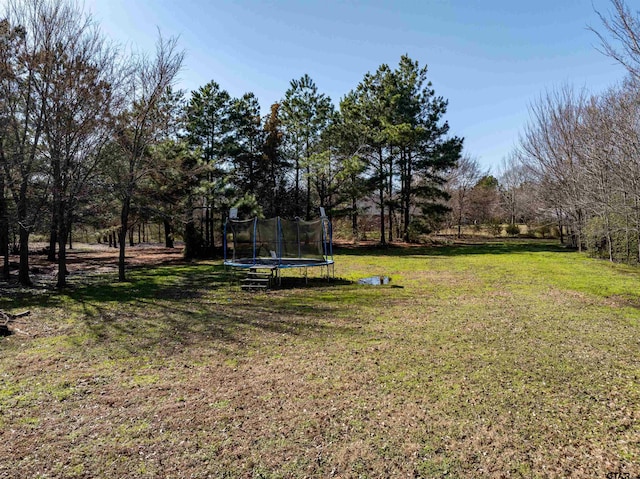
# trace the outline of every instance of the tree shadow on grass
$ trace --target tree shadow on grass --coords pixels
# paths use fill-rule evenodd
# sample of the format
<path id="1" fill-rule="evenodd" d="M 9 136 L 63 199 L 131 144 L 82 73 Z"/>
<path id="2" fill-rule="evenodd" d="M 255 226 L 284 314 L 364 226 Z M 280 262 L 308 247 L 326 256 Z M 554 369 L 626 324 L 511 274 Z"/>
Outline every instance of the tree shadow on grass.
<path id="1" fill-rule="evenodd" d="M 99 273 L 77 274 L 65 289 L 59 290 L 53 285 L 37 284 L 31 287 L 22 287 L 16 284 L 0 283 L 0 305 L 20 307 L 53 307 L 63 305 L 67 300 L 76 301 L 86 300 L 90 301 L 126 303 L 141 298 L 198 298 L 201 290 L 213 290 L 225 287 L 235 280 L 233 273 L 226 271 L 222 265 L 175 264 L 150 267 L 133 267 L 128 274 L 128 281 L 119 282 L 116 275 L 112 273 Z"/>
<path id="2" fill-rule="evenodd" d="M 241 345 L 265 335 L 281 338 L 320 336 L 325 337 L 336 334 L 348 334 L 356 330 L 351 327 L 336 325 L 327 320 L 331 313 L 330 309 L 311 305 L 303 307 L 278 301 L 261 301 L 257 298 L 249 301 L 225 298 L 214 301 L 162 301 L 138 298 L 123 308 L 114 308 L 99 302 L 81 301 L 84 310 L 83 323 L 89 334 L 89 342 L 131 354 L 156 352 L 162 354 L 203 343 L 210 349 L 223 349 L 232 345 Z"/>
<path id="3" fill-rule="evenodd" d="M 332 324 L 330 308 L 316 302 L 307 304 L 279 297 L 243 293 L 237 290 L 238 275 L 231 271 L 226 271 L 222 265 L 185 265 L 141 269 L 130 275 L 129 283 L 114 283 L 103 277 L 69 291 L 67 295 L 76 309 L 80 307 L 84 332 L 78 335 L 79 347 L 101 346 L 128 354 L 155 351 L 165 354 L 195 344 L 205 342 L 213 349 L 234 343 L 239 344 L 260 334 L 269 334 L 282 336 L 327 335 L 348 333 L 352 328 Z"/>
<path id="4" fill-rule="evenodd" d="M 215 290 L 228 286 L 234 279 L 233 274 L 227 271 L 220 265 L 196 265 L 178 265 L 140 268 L 130 272 L 126 282 L 120 282 L 114 281 L 107 277 L 98 277 L 83 286 L 77 287 L 69 294 L 73 299 L 80 298 L 92 300 L 125 302 L 140 299 L 166 298 L 199 297 L 200 292 Z"/>
<path id="5" fill-rule="evenodd" d="M 106 311 L 119 309 L 121 305 L 130 305 L 142 301 L 162 300 L 167 301 L 198 301 L 207 292 L 227 287 L 235 278 L 220 265 L 175 265 L 140 268 L 130 271 L 128 282 L 118 282 L 113 274 L 91 274 L 76 278 L 76 282 L 62 290 L 40 285 L 26 288 L 9 285 L 4 289 L 0 289 L 0 307 L 11 310 L 20 309 L 74 308 L 74 305 L 82 304 L 85 312 L 90 309 L 84 306 L 91 305 L 97 309 Z"/>
<path id="6" fill-rule="evenodd" d="M 402 257 L 407 256 L 444 256 L 487 255 L 534 253 L 571 253 L 576 251 L 557 242 L 529 240 L 517 240 L 490 241 L 482 242 L 462 242 L 449 245 L 394 245 L 382 246 L 378 245 L 356 246 L 342 246 L 334 248 L 334 254 L 338 255 L 357 256 L 377 255 Z"/>

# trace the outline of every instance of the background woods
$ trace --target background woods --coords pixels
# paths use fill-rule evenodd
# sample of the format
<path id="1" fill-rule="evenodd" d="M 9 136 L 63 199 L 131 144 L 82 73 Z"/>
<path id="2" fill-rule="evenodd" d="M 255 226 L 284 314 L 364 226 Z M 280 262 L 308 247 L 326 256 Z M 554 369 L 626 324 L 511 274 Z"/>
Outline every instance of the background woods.
<path id="1" fill-rule="evenodd" d="M 4 278 L 8 278 L 8 247 L 20 250 L 19 282 L 29 285 L 29 239 L 34 232 L 48 237 L 50 260 L 59 263 L 58 286 L 66 286 L 66 250 L 74 227 L 94 232 L 96 239 L 119 248 L 119 280 L 126 280 L 126 247 L 151 224 L 162 224 L 166 246 L 173 247 L 175 235 L 184 239 L 186 257 L 214 256 L 220 246 L 222 225 L 230 207 L 237 207 L 243 215 L 312 217 L 321 205 L 335 218 L 350 217 L 354 237 L 360 235 L 358 217 L 364 214 L 379 216 L 380 240 L 409 239 L 426 224 L 433 224 L 446 209 L 445 173 L 456 165 L 463 144 L 460 138 L 449 136 L 449 126 L 444 119 L 448 101 L 436 95 L 427 77 L 427 69 L 404 55 L 395 70 L 383 64 L 343 98 L 338 109 L 307 74 L 291 81 L 281 100 L 263 117 L 257 97 L 249 92 L 236 99 L 214 80 L 190 93 L 172 89 L 185 57 L 175 38 L 158 37 L 155 54 L 127 54 L 107 41 L 90 15 L 73 3 L 62 0 L 8 1 L 0 28 L 1 77 L 0 132 L 0 219 Z"/>
<path id="2" fill-rule="evenodd" d="M 393 241 L 415 241 L 423 235 L 447 229 L 457 237 L 481 231 L 494 235 L 555 234 L 564 242 L 616 261 L 640 262 L 640 176 L 638 143 L 639 20 L 620 0 L 614 0 L 611 16 L 602 15 L 601 50 L 628 68 L 627 81 L 603 94 L 593 96 L 568 86 L 544 94 L 532 106 L 530 120 L 517 147 L 497 172 L 483 171 L 446 120 L 448 100 L 437 94 L 425 66 L 403 54 L 395 67 L 383 63 L 335 103 L 307 73 L 292 81 L 280 100 L 263 113 L 258 99 L 251 91 L 235 98 L 213 79 L 191 93 L 174 88 L 185 57 L 176 38 L 158 37 L 154 54 L 126 52 L 105 37 L 92 17 L 76 4 L 65 0 L 8 0 L 0 19 L 0 250 L 3 280 L 10 277 L 9 252 L 19 253 L 18 282 L 29 286 L 29 244 L 33 234 L 47 241 L 49 260 L 58 262 L 58 287 L 66 284 L 66 247 L 71 244 L 74 230 L 119 248 L 119 280 L 126 280 L 126 247 L 149 238 L 149 225 L 159 225 L 165 246 L 173 248 L 176 237 L 184 240 L 186 258 L 215 256 L 221 249 L 222 226 L 230 208 L 238 208 L 241 215 L 312 217 L 321 205 L 342 228 L 337 229 L 346 239 L 374 238 L 383 244 Z"/>

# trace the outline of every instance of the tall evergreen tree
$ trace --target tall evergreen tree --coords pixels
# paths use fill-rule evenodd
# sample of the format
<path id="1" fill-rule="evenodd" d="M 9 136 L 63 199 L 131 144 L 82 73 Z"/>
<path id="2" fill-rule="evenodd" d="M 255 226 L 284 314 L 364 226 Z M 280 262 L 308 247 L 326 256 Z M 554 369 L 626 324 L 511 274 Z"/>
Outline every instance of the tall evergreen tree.
<path id="1" fill-rule="evenodd" d="M 258 98 L 252 93 L 246 93 L 241 97 L 232 101 L 230 111 L 230 119 L 232 128 L 231 135 L 230 155 L 233 166 L 233 181 L 242 193 L 247 193 L 258 196 L 265 178 L 266 171 L 262 171 L 263 164 L 261 160 L 263 140 L 263 133 Z"/>
<path id="2" fill-rule="evenodd" d="M 264 165 L 261 169 L 266 171 L 266 181 L 264 185 L 263 208 L 264 213 L 268 217 L 278 216 L 286 213 L 284 197 L 285 195 L 285 170 L 288 165 L 284 159 L 282 154 L 281 147 L 283 139 L 283 133 L 279 113 L 281 104 L 275 102 L 271 107 L 270 113 L 265 117 L 263 126 L 264 138 L 262 160 Z"/>
<path id="3" fill-rule="evenodd" d="M 369 172 L 369 187 L 376 192 L 373 199 L 380 211 L 380 244 L 386 244 L 385 210 L 386 206 L 387 184 L 391 176 L 387 169 L 385 132 L 384 127 L 389 98 L 383 92 L 383 80 L 390 72 L 388 65 L 381 65 L 374 74 L 367 73 L 355 89 L 347 94 L 340 105 L 340 112 L 345 124 L 345 128 L 349 130 L 348 137 L 359 145 L 358 150 L 367 163 Z"/>
<path id="4" fill-rule="evenodd" d="M 333 106 L 329 97 L 319 92 L 317 86 L 306 73 L 298 80 L 292 80 L 283 100 L 281 118 L 283 127 L 285 131 L 285 141 L 295 166 L 294 194 L 297 215 L 304 213 L 306 218 L 310 219 L 312 206 L 311 193 L 310 157 L 317 152 L 322 132 L 329 124 L 333 110 Z M 303 167 L 306 174 L 306 197 L 304 203 L 304 209 L 301 208 L 301 179 L 303 179 Z"/>
<path id="5" fill-rule="evenodd" d="M 454 165 L 460 156 L 462 145 L 462 138 L 448 138 L 449 126 L 443 119 L 447 105 L 446 100 L 436 96 L 431 84 L 427 79 L 427 68 L 403 55 L 396 70 L 392 70 L 386 65 L 381 65 L 374 74 L 367 73 L 361 83 L 342 101 L 341 110 L 346 121 L 360 124 L 359 132 L 364 143 L 363 153 L 368 159 L 371 171 L 371 178 L 377 189 L 377 203 L 380 213 L 380 241 L 385 244 L 385 208 L 387 209 L 388 239 L 392 240 L 395 225 L 405 241 L 410 240 L 410 228 L 413 210 L 420 210 L 423 220 L 444 214 L 445 210 L 440 200 L 446 198 L 444 173 Z M 397 208 L 401 213 L 400 218 L 395 217 Z"/>
<path id="6" fill-rule="evenodd" d="M 202 160 L 207 166 L 205 177 L 202 183 L 204 193 L 202 200 L 201 207 L 204 211 L 203 226 L 203 234 L 204 248 L 212 254 L 215 247 L 215 237 L 214 216 L 219 210 L 216 200 L 220 197 L 225 186 L 224 163 L 228 159 L 230 143 L 230 133 L 232 129 L 231 114 L 231 98 L 227 91 L 222 89 L 218 83 L 212 81 L 192 93 L 187 109 L 187 120 L 186 127 L 190 144 L 202 151 Z"/>

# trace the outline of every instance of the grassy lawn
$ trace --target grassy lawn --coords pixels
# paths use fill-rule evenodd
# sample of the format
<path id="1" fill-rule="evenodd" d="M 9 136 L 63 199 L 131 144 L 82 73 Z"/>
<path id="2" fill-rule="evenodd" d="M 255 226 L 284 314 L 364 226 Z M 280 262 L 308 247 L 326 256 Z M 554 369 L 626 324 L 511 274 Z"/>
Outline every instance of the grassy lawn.
<path id="1" fill-rule="evenodd" d="M 43 478 L 368 477 L 605 477 L 610 471 L 640 475 L 640 269 L 597 261 L 547 243 L 507 242 L 430 248 L 338 249 L 335 271 L 339 281 L 310 280 L 309 284 L 285 276 L 284 288 L 264 294 L 243 293 L 217 261 L 135 270 L 128 285 L 111 283 L 113 277 L 97 276 L 64 294 L 44 290 L 18 291 L 0 298 L 0 308 L 13 313 L 29 308 L 33 314 L 15 326 L 23 332 L 0 340 L 0 478 Z M 357 285 L 357 278 L 387 274 L 393 281 L 385 286 Z"/>

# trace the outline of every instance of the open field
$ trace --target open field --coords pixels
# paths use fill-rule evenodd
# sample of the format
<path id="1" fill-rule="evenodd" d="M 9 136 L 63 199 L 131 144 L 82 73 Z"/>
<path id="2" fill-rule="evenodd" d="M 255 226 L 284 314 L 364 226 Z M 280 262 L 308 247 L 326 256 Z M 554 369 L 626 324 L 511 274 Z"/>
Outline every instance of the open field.
<path id="1" fill-rule="evenodd" d="M 284 288 L 264 294 L 240 293 L 237 281 L 216 262 L 178 263 L 133 269 L 130 284 L 114 284 L 115 272 L 98 266 L 80 277 L 69 277 L 77 285 L 68 291 L 2 289 L 0 309 L 15 313 L 29 308 L 33 314 L 14 325 L 20 332 L 0 340 L 0 478 L 40 478 L 373 477 L 605 477 L 614 471 L 640 476 L 640 269 L 593 260 L 550 243 L 515 241 L 427 248 L 341 248 L 336 256 L 336 282 L 313 279 L 308 283 L 285 277 Z M 357 278 L 387 274 L 393 280 L 386 286 L 357 285 Z"/>

